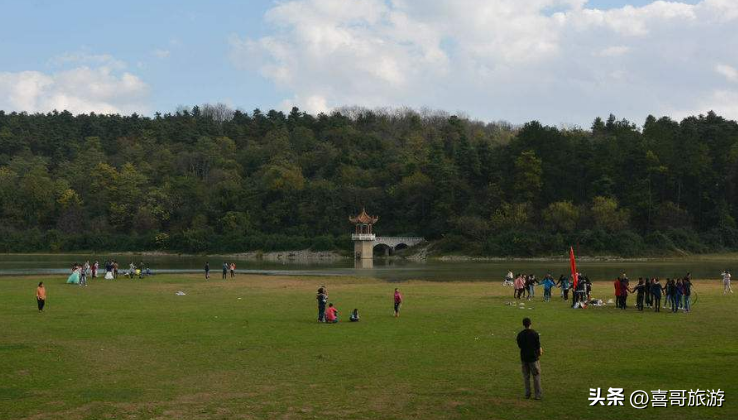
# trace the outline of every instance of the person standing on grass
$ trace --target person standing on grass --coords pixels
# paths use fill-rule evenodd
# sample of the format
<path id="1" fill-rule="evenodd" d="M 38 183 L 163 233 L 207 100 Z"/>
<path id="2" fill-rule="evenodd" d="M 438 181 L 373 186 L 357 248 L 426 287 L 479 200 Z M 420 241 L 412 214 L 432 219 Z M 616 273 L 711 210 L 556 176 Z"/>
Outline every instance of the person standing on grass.
<path id="1" fill-rule="evenodd" d="M 223 262 L 222 269 L 222 279 L 226 279 L 227 277 L 228 268 L 228 264 L 225 262 Z"/>
<path id="2" fill-rule="evenodd" d="M 328 298 L 327 292 L 324 287 L 319 287 L 316 298 L 318 305 L 318 322 L 326 322 L 326 305 Z"/>
<path id="3" fill-rule="evenodd" d="M 118 279 L 119 265 L 117 261 L 113 261 L 113 273 L 114 279 Z"/>
<path id="4" fill-rule="evenodd" d="M 235 272 L 236 266 L 235 262 L 231 262 L 229 267 L 230 269 L 230 277 L 233 278 L 235 277 Z"/>
<path id="5" fill-rule="evenodd" d="M 732 294 L 733 292 L 731 286 L 731 276 L 730 271 L 726 269 L 722 274 L 723 278 L 723 282 L 724 288 L 723 294 L 725 294 L 729 292 Z"/>
<path id="6" fill-rule="evenodd" d="M 527 279 L 526 283 L 527 289 L 528 294 L 527 299 L 530 300 L 535 297 L 535 286 L 538 282 L 535 276 L 536 275 L 530 274 Z"/>
<path id="7" fill-rule="evenodd" d="M 396 318 L 400 316 L 400 311 L 403 299 L 401 293 L 400 293 L 398 288 L 396 288 L 394 292 L 394 317 L 397 317 Z"/>
<path id="8" fill-rule="evenodd" d="M 544 288 L 544 301 L 549 302 L 551 299 L 551 291 L 553 287 L 555 284 L 551 276 L 547 275 L 544 279 L 542 283 L 542 284 Z"/>
<path id="9" fill-rule="evenodd" d="M 647 287 L 644 282 L 643 278 L 639 278 L 638 283 L 632 291 L 634 293 L 636 293 L 636 303 L 638 311 L 644 311 L 644 298 Z"/>
<path id="10" fill-rule="evenodd" d="M 557 283 L 557 287 L 559 287 L 563 290 L 561 290 L 562 297 L 564 300 L 568 300 L 568 295 L 570 287 L 570 283 L 568 277 L 561 274 L 559 279 Z"/>
<path id="11" fill-rule="evenodd" d="M 684 312 L 690 312 L 691 300 L 690 302 L 691 296 L 691 292 L 692 284 L 689 275 L 683 279 L 683 287 L 684 303 L 683 308 L 684 306 Z"/>
<path id="12" fill-rule="evenodd" d="M 645 277 L 645 307 L 650 308 L 652 307 L 652 302 L 651 285 L 652 281 L 649 277 Z"/>
<path id="13" fill-rule="evenodd" d="M 620 308 L 621 304 L 621 296 L 622 292 L 621 288 L 622 284 L 621 282 L 621 278 L 617 278 L 614 282 L 615 300 L 616 308 Z"/>
<path id="14" fill-rule="evenodd" d="M 206 262 L 204 269 L 205 273 L 205 279 L 208 280 L 209 278 L 209 273 L 210 269 L 209 262 L 210 261 Z"/>
<path id="15" fill-rule="evenodd" d="M 673 309 L 675 313 L 676 312 L 680 309 L 682 308 L 683 285 L 683 281 L 679 278 L 676 283 L 675 290 L 675 297 L 676 305 L 673 306 L 677 309 Z"/>
<path id="16" fill-rule="evenodd" d="M 36 296 L 38 309 L 39 313 L 43 312 L 46 300 L 46 291 L 43 282 L 39 282 L 36 292 Z"/>
<path id="17" fill-rule="evenodd" d="M 621 309 L 625 310 L 627 307 L 627 301 L 629 289 L 629 281 L 627 277 L 623 276 L 621 279 L 620 291 L 621 295 Z"/>
<path id="18" fill-rule="evenodd" d="M 669 278 L 667 278 L 665 288 L 665 294 L 666 300 L 664 304 L 664 308 L 668 307 L 667 306 L 667 305 L 671 305 L 673 301 L 672 295 L 674 291 L 673 284 L 673 280 Z M 670 311 L 673 308 L 669 307 Z"/>
<path id="19" fill-rule="evenodd" d="M 79 282 L 79 286 L 87 286 L 87 270 L 89 269 L 89 265 L 90 264 L 86 263 L 85 264 L 80 271 Z"/>
<path id="20" fill-rule="evenodd" d="M 651 291 L 653 302 L 654 312 L 660 312 L 660 304 L 661 300 L 662 288 L 660 283 L 657 278 L 653 278 L 651 286 Z"/>
<path id="21" fill-rule="evenodd" d="M 523 291 L 525 286 L 525 282 L 522 275 L 520 274 L 519 273 L 515 280 L 514 285 L 514 296 L 517 300 L 518 299 L 522 298 Z"/>
<path id="22" fill-rule="evenodd" d="M 540 400 L 542 396 L 540 372 L 541 374 L 539 358 L 543 351 L 540 342 L 539 334 L 531 328 L 532 321 L 527 317 L 522 320 L 524 328 L 517 336 L 517 343 L 520 350 L 520 354 L 525 391 L 525 399 L 531 398 L 530 377 L 533 376 L 535 399 Z"/>

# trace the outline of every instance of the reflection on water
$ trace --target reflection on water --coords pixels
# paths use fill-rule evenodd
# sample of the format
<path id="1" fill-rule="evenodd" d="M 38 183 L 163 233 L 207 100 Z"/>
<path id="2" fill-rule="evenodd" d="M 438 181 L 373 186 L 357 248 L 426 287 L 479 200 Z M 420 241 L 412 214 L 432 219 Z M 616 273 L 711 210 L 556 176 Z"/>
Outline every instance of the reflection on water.
<path id="1" fill-rule="evenodd" d="M 354 268 L 357 269 L 372 269 L 374 266 L 374 260 L 372 259 L 366 259 L 360 258 L 362 259 L 356 259 L 354 264 Z M 388 259 L 385 261 L 389 261 Z"/>
<path id="2" fill-rule="evenodd" d="M 450 262 L 432 261 L 414 261 L 377 258 L 373 260 L 356 261 L 349 259 L 334 261 L 297 262 L 283 261 L 252 261 L 235 259 L 238 273 L 310 276 L 354 276 L 378 278 L 393 281 L 416 279 L 439 281 L 501 281 L 508 270 L 518 273 L 533 273 L 540 277 L 550 272 L 554 277 L 568 273 L 568 260 L 544 261 L 523 261 L 519 260 Z M 162 256 L 112 255 L 0 255 L 0 275 L 56 274 L 66 275 L 74 262 L 99 261 L 103 272 L 105 259 L 116 259 L 123 270 L 132 262 L 137 266 L 142 263 L 159 273 L 194 273 L 203 271 L 205 263 L 209 261 L 212 271 L 218 271 L 223 262 L 222 257 L 192 256 Z M 669 277 L 682 276 L 688 272 L 698 279 L 719 279 L 723 269 L 738 268 L 735 259 L 715 260 L 680 259 L 641 261 L 600 261 L 594 262 L 578 261 L 578 268 L 593 280 L 613 279 L 624 272 L 632 279 L 644 276 Z"/>

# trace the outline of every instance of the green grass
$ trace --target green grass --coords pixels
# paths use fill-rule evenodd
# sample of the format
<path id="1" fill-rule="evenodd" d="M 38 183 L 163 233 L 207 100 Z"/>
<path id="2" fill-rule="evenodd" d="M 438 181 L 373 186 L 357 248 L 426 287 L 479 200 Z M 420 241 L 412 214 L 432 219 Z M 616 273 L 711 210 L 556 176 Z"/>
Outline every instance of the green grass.
<path id="1" fill-rule="evenodd" d="M 738 419 L 738 296 L 722 296 L 718 282 L 697 282 L 698 301 L 691 314 L 623 312 L 612 307 L 572 310 L 559 300 L 528 303 L 525 310 L 505 305 L 512 291 L 496 283 L 433 283 L 417 281 L 398 284 L 348 278 L 238 276 L 234 281 L 212 280 L 206 283 L 200 276 L 159 276 L 143 280 L 92 281 L 87 289 L 64 284 L 64 279 L 44 277 L 49 296 L 46 314 L 36 313 L 34 294 L 39 277 L 0 278 L 0 419 L 9 419 L 409 419 Z M 589 387 L 623 387 L 628 394 L 635 389 L 724 389 L 726 398 L 723 408 L 670 408 L 588 407 Z M 542 340 L 543 401 L 524 400 L 515 336 L 523 316 L 531 316 Z M 316 324 L 315 289 L 325 283 L 344 320 L 355 306 L 363 316 L 360 323 Z M 406 298 L 401 319 L 392 318 L 392 290 L 399 285 Z M 609 298 L 612 288 L 609 283 L 595 283 L 595 296 Z M 188 295 L 174 295 L 180 289 Z"/>

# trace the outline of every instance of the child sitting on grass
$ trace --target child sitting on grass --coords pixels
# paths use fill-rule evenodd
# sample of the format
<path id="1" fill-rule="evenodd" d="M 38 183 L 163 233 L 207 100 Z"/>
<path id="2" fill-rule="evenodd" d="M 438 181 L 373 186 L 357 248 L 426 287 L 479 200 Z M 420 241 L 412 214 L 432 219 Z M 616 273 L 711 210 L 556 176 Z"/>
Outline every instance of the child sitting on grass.
<path id="1" fill-rule="evenodd" d="M 329 303 L 329 307 L 326 311 L 326 322 L 329 323 L 337 323 L 338 321 L 338 312 L 334 306 L 333 303 Z"/>
<path id="2" fill-rule="evenodd" d="M 359 322 L 359 318 L 358 309 L 354 309 L 350 316 L 350 322 Z"/>

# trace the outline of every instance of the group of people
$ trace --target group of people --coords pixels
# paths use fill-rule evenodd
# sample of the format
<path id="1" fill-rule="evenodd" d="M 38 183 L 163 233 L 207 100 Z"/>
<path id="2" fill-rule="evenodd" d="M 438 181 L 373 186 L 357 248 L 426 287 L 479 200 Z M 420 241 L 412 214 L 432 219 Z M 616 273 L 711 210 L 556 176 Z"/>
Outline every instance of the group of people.
<path id="1" fill-rule="evenodd" d="M 77 263 L 72 264 L 72 273 L 68 278 L 67 283 L 72 284 L 77 284 L 81 286 L 87 286 L 87 280 L 90 278 L 97 278 L 100 266 L 99 261 L 95 261 L 91 264 L 89 260 L 83 264 Z M 153 271 L 142 262 L 138 267 L 131 261 L 128 271 L 123 271 L 123 276 L 131 278 L 137 277 L 142 278 L 148 275 L 153 275 Z M 110 280 L 119 278 L 119 265 L 117 261 L 113 260 L 108 260 L 104 262 L 105 274 L 104 278 Z"/>
<path id="2" fill-rule="evenodd" d="M 616 308 L 627 309 L 627 301 L 629 294 L 636 293 L 636 306 L 639 311 L 643 311 L 646 308 L 653 308 L 654 312 L 660 312 L 662 296 L 665 296 L 663 308 L 675 313 L 681 309 L 685 312 L 690 312 L 691 308 L 692 286 L 691 277 L 691 273 L 687 273 L 683 278 L 667 278 L 663 287 L 659 278 L 639 278 L 637 283 L 634 287 L 630 288 L 630 281 L 624 273 L 614 281 L 615 297 Z"/>
<path id="3" fill-rule="evenodd" d="M 631 293 L 636 295 L 636 308 L 640 311 L 651 308 L 658 313 L 663 308 L 675 312 L 681 311 L 690 312 L 692 307 L 694 294 L 691 273 L 681 277 L 667 278 L 663 284 L 659 278 L 652 277 L 639 278 L 637 283 L 631 286 L 631 281 L 624 273 L 614 281 L 615 295 L 615 304 L 617 308 L 624 309 L 628 307 L 628 297 Z M 539 281 L 534 274 L 520 274 L 514 275 L 510 270 L 505 277 L 503 285 L 512 286 L 514 290 L 513 297 L 518 300 L 523 299 L 532 300 L 535 296 L 536 286 L 543 286 L 543 300 L 547 302 L 551 300 L 553 288 L 560 288 L 560 295 L 563 300 L 568 300 L 570 291 L 572 293 L 572 308 L 583 307 L 597 300 L 592 300 L 592 283 L 587 275 L 578 273 L 578 280 L 575 285 L 573 280 L 562 273 L 556 281 L 549 272 Z M 732 293 L 730 272 L 726 269 L 722 274 L 724 294 Z"/>
<path id="4" fill-rule="evenodd" d="M 316 299 L 318 304 L 318 317 L 317 321 L 320 323 L 327 323 L 331 324 L 339 322 L 338 311 L 332 302 L 328 302 L 328 294 L 326 286 L 321 286 L 317 291 Z M 399 317 L 403 299 L 403 297 L 398 288 L 395 288 L 393 297 L 394 305 L 394 317 Z M 356 307 L 352 312 L 349 318 L 349 322 L 359 322 L 360 318 Z"/>
<path id="5" fill-rule="evenodd" d="M 72 273 L 68 278 L 67 283 L 72 284 L 76 284 L 80 286 L 87 286 L 87 281 L 88 277 L 97 277 L 97 270 L 100 264 L 96 261 L 91 265 L 89 261 L 85 261 L 85 264 L 75 263 L 72 266 Z"/>
<path id="6" fill-rule="evenodd" d="M 514 275 L 510 270 L 506 276 L 503 284 L 514 287 L 514 298 L 530 300 L 535 297 L 535 292 L 536 286 L 541 285 L 544 291 L 543 297 L 544 301 L 550 301 L 552 296 L 552 291 L 554 287 L 561 288 L 560 292 L 562 300 L 568 300 L 570 289 L 572 293 L 572 307 L 576 306 L 584 301 L 589 301 L 591 297 L 592 284 L 587 275 L 580 274 L 577 284 L 575 289 L 572 281 L 566 276 L 561 274 L 556 282 L 550 273 L 546 274 L 543 280 L 539 281 L 534 274 L 525 275 L 521 274 Z"/>
<path id="7" fill-rule="evenodd" d="M 231 278 L 235 278 L 236 262 L 223 262 L 221 269 L 222 269 L 222 279 L 227 279 L 229 272 Z M 204 269 L 205 273 L 205 278 L 206 280 L 210 278 L 210 265 L 208 260 L 205 265 Z"/>

